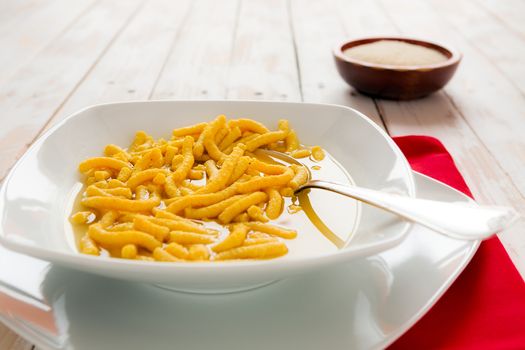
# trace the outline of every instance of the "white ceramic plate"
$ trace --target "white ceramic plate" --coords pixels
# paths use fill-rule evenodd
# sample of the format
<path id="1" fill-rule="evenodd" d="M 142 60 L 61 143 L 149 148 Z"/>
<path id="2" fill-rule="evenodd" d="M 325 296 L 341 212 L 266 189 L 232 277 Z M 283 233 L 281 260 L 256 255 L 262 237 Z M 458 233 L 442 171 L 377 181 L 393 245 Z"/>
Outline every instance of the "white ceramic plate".
<path id="1" fill-rule="evenodd" d="M 126 349 L 130 350 L 179 348 L 189 350 L 212 349 L 249 349 L 253 350 L 280 349 L 316 350 L 321 349 L 377 349 L 386 347 L 410 328 L 438 299 L 448 288 L 474 255 L 479 243 L 453 240 L 416 225 L 411 233 L 399 246 L 373 256 L 282 281 L 266 287 L 243 293 L 207 296 L 171 292 L 148 285 L 99 277 L 52 265 L 46 262 L 0 248 L 0 320 L 41 349 L 68 349 L 85 350 Z M 470 202 L 469 198 L 452 189 L 416 173 L 418 197 L 453 202 Z"/>
<path id="2" fill-rule="evenodd" d="M 76 250 L 68 218 L 75 193 L 79 188 L 80 175 L 76 172 L 79 161 L 101 153 L 106 143 L 129 144 L 135 132 L 142 129 L 156 137 L 169 137 L 173 128 L 211 119 L 220 114 L 226 114 L 229 118 L 248 117 L 258 120 L 269 126 L 276 126 L 279 118 L 288 118 L 303 142 L 308 145 L 321 145 L 339 161 L 358 185 L 379 190 L 391 191 L 414 196 L 414 187 L 412 174 L 405 158 L 390 138 L 370 120 L 355 110 L 343 106 L 299 103 L 232 101 L 149 101 L 107 104 L 91 107 L 74 114 L 41 137 L 19 161 L 9 174 L 0 192 L 0 242 L 10 249 L 68 267 L 117 278 L 164 284 L 180 289 L 213 292 L 242 289 L 360 257 L 375 254 L 401 242 L 411 225 L 383 211 L 364 206 L 358 216 L 358 210 L 343 216 L 341 220 L 354 230 L 351 243 L 344 249 L 323 253 L 314 250 L 302 255 L 289 254 L 285 257 L 268 261 L 257 261 L 212 263 L 157 263 L 87 256 L 79 254 Z M 302 237 L 320 237 L 319 233 L 312 227 L 299 230 Z"/>

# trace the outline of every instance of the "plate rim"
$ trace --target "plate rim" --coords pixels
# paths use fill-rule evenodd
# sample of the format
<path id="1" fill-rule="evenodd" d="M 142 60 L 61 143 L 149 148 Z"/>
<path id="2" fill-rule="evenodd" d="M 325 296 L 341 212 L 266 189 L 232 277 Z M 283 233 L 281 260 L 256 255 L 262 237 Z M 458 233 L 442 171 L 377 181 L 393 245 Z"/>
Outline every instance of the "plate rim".
<path id="1" fill-rule="evenodd" d="M 376 347 L 378 349 L 386 348 L 391 345 L 400 338 L 407 332 L 420 320 L 427 315 L 430 310 L 443 296 L 462 273 L 469 264 L 475 255 L 482 241 L 483 240 L 474 240 L 470 241 L 465 241 L 472 243 L 465 255 L 460 264 L 458 269 L 454 270 L 447 279 L 424 306 L 400 327 L 398 331 L 393 334 L 392 337 Z M 475 200 L 464 193 L 447 184 L 433 178 L 418 171 L 412 170 L 413 173 L 426 179 L 436 183 L 460 195 L 466 199 L 471 203 L 478 205 Z"/>
<path id="2" fill-rule="evenodd" d="M 481 242 L 482 241 L 469 241 L 472 245 L 466 249 L 465 256 L 458 265 L 459 267 L 452 272 L 447 279 L 436 291 L 424 306 L 419 310 L 393 334 L 388 338 L 383 340 L 383 342 L 376 344 L 375 349 L 380 349 L 388 347 L 396 341 L 415 325 L 415 324 L 429 312 L 430 308 L 436 304 L 469 264 L 477 251 Z M 20 337 L 33 344 L 44 349 L 54 350 L 59 348 L 50 347 L 50 344 L 45 342 L 45 338 L 40 338 L 31 332 L 26 332 L 24 327 L 17 319 L 0 314 L 0 322 L 13 331 Z M 435 182 L 444 187 L 457 193 L 470 202 L 476 203 L 474 200 L 463 193 L 448 185 L 431 177 L 416 171 L 412 170 L 415 175 L 431 181 Z"/>

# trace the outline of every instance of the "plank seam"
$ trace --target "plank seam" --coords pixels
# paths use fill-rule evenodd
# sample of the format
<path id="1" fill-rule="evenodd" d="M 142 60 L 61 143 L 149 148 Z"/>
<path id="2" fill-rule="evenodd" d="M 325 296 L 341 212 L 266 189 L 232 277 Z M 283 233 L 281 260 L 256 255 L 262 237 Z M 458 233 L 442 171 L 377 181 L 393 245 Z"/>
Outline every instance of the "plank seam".
<path id="1" fill-rule="evenodd" d="M 380 8 L 385 16 L 393 27 L 396 29 L 397 33 L 397 34 L 401 35 L 404 33 L 403 32 L 396 22 L 385 7 L 382 1 L 375 0 L 376 5 Z"/>
<path id="2" fill-rule="evenodd" d="M 385 118 L 384 113 L 381 107 L 376 98 L 371 98 L 371 100 L 372 100 L 379 117 L 384 127 L 384 128 L 388 135 L 390 135 L 390 132 L 387 124 Z"/>
<path id="3" fill-rule="evenodd" d="M 154 94 L 161 77 L 168 63 L 170 58 L 174 52 L 177 41 L 181 34 L 182 30 L 186 25 L 187 23 L 194 5 L 195 1 L 191 1 L 181 22 L 173 37 L 173 39 L 170 45 L 167 53 L 163 63 L 162 64 L 158 74 L 154 82 L 150 92 L 148 96 L 148 100 L 151 100 Z"/>
<path id="4" fill-rule="evenodd" d="M 298 48 L 296 40 L 295 29 L 293 23 L 291 0 L 287 0 L 287 11 L 289 26 L 291 35 L 295 61 L 296 67 L 298 85 L 301 101 L 304 102 L 303 86 L 300 65 L 300 61 L 298 53 Z"/>
<path id="5" fill-rule="evenodd" d="M 491 157 L 502 172 L 508 180 L 513 188 L 520 197 L 525 201 L 525 195 L 520 191 L 518 186 L 516 185 L 511 176 L 500 163 L 497 158 L 495 154 L 493 154 L 472 126 L 459 107 L 448 93 L 443 90 L 444 95 L 449 102 L 451 106 L 463 120 L 468 127 L 472 132 L 475 137 L 486 151 Z"/>
<path id="6" fill-rule="evenodd" d="M 516 30 L 512 27 L 508 25 L 506 21 L 503 19 L 496 13 L 489 8 L 484 5 L 481 1 L 477 0 L 476 1 L 482 10 L 483 10 L 492 17 L 496 20 L 504 27 L 509 31 L 520 37 L 522 39 L 524 39 L 525 37 L 522 33 Z"/>
<path id="7" fill-rule="evenodd" d="M 235 14 L 235 19 L 233 31 L 229 56 L 228 63 L 227 75 L 226 76 L 228 80 L 231 75 L 232 65 L 232 64 L 234 60 L 235 50 L 235 45 L 237 36 L 240 14 L 240 12 L 242 4 L 242 0 L 238 0 L 236 9 Z M 224 98 L 228 99 L 227 98 L 228 94 L 229 86 L 228 84 L 224 84 Z"/>

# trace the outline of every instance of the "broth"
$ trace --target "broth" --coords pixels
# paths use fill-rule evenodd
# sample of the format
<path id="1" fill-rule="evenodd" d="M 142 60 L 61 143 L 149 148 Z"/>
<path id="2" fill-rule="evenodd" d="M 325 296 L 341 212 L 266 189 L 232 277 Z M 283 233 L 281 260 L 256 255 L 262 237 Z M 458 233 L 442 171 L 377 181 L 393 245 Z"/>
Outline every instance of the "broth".
<path id="1" fill-rule="evenodd" d="M 269 222 L 276 225 L 297 230 L 298 234 L 295 239 L 284 240 L 290 252 L 280 259 L 316 254 L 329 253 L 342 248 L 349 242 L 359 223 L 361 206 L 358 201 L 325 190 L 311 189 L 291 198 L 285 197 L 283 212 L 279 218 Z M 326 157 L 321 161 L 315 161 L 310 158 L 299 159 L 309 170 L 311 179 L 337 182 L 350 185 L 354 183 L 350 176 L 342 166 L 325 150 Z M 66 238 L 75 251 L 79 251 L 80 238 L 86 233 L 87 225 L 79 225 L 70 223 L 68 219 L 72 213 L 87 209 L 81 205 L 82 194 L 85 188 L 80 181 L 72 190 L 65 222 Z M 228 235 L 227 228 L 213 221 L 205 221 L 195 220 L 220 232 L 219 241 Z M 101 249 L 101 256 L 120 257 L 120 249 L 110 250 Z M 261 160 L 282 164 L 287 164 L 279 159 L 267 156 L 258 156 Z M 140 249 L 138 253 L 147 256 L 151 255 L 148 251 Z M 205 180 L 193 181 L 197 185 L 203 184 Z M 301 209 L 296 211 L 298 205 Z"/>

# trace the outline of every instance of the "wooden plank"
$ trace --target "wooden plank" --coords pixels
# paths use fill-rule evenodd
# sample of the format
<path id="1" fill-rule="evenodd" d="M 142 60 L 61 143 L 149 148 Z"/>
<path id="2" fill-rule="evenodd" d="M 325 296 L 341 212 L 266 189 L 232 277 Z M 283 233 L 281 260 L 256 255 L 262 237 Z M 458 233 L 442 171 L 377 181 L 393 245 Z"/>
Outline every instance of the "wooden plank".
<path id="1" fill-rule="evenodd" d="M 510 29 L 519 34 L 525 39 L 525 24 L 523 19 L 525 12 L 525 2 L 518 0 L 507 0 L 503 1 L 497 0 L 477 0 L 478 3 L 486 10 L 492 14 L 500 23 L 501 25 Z"/>
<path id="2" fill-rule="evenodd" d="M 419 35 L 432 39 L 447 39 L 456 43 L 466 55 L 458 76 L 446 90 L 421 100 L 406 102 L 380 101 L 380 105 L 389 131 L 394 135 L 420 133 L 437 137 L 445 144 L 455 158 L 462 172 L 478 200 L 483 203 L 492 203 L 512 206 L 520 212 L 525 212 L 525 201 L 521 189 L 524 179 L 522 173 L 509 165 L 521 159 L 516 150 L 523 149 L 523 144 L 516 134 L 521 130 L 519 120 L 521 105 L 516 97 L 519 93 L 496 71 L 492 68 L 490 63 L 451 29 L 423 2 L 399 1 L 394 5 L 384 0 L 377 8 L 377 15 L 387 21 L 391 20 L 402 33 L 412 33 L 417 31 Z M 513 228 L 499 235 L 501 240 L 521 274 L 525 277 L 525 243 L 522 238 L 525 230 L 525 223 L 519 221 Z M 487 93 L 487 80 L 499 88 L 497 99 Z"/>
<path id="3" fill-rule="evenodd" d="M 13 24 L 34 11 L 38 11 L 42 8 L 45 8 L 52 0 L 47 1 L 43 0 L 20 0 L 18 1 L 0 1 L 0 29 Z"/>
<path id="4" fill-rule="evenodd" d="M 333 0 L 327 0 L 320 2 L 314 1 L 305 6 L 305 2 L 300 0 L 292 0 L 290 6 L 290 15 L 300 71 L 302 91 L 305 102 L 319 102 L 345 105 L 357 109 L 369 117 L 379 126 L 384 127 L 373 100 L 358 93 L 346 84 L 339 75 L 336 69 L 332 52 L 336 44 L 347 38 L 348 34 L 337 16 L 338 4 Z"/>
<path id="5" fill-rule="evenodd" d="M 20 18 L 15 17 L 17 20 L 10 21 L 10 25 L 3 25 L 0 29 L 0 40 L 4 54 L 0 55 L 0 84 L 4 81 L 35 54 L 42 49 L 69 25 L 75 22 L 78 16 L 84 12 L 89 6 L 93 4 L 93 0 L 80 0 L 74 1 L 60 0 L 46 2 L 45 6 L 33 6 L 21 14 Z M 60 16 L 56 15 L 60 12 Z"/>
<path id="6" fill-rule="evenodd" d="M 230 62 L 239 4 L 241 0 L 228 0 L 219 2 L 214 0 L 195 0 L 192 5 L 193 9 L 184 26 L 180 32 L 170 55 L 156 85 L 151 94 L 151 98 L 156 99 L 185 98 L 218 99 L 225 98 L 228 69 Z"/>
<path id="7" fill-rule="evenodd" d="M 357 0 L 338 0 L 337 15 L 339 17 L 346 32 L 351 39 L 355 39 L 363 37 L 384 36 L 390 36 L 396 34 L 398 30 L 392 22 L 388 20 L 384 11 L 380 8 L 378 4 L 373 1 L 368 1 L 364 2 Z"/>
<path id="8" fill-rule="evenodd" d="M 98 61 L 86 77 L 75 89 L 51 119 L 46 128 L 74 112 L 89 105 L 117 101 L 141 99 L 147 99 L 163 66 L 171 46 L 189 11 L 189 1 L 154 0 L 148 2 L 130 22 L 107 51 Z"/>
<path id="9" fill-rule="evenodd" d="M 449 24 L 455 32 L 463 35 L 468 43 L 491 62 L 494 67 L 500 71 L 503 76 L 505 76 L 510 84 L 518 88 L 522 92 L 522 97 L 525 96 L 525 66 L 523 63 L 525 60 L 525 38 L 514 32 L 509 30 L 498 20 L 477 3 L 469 1 L 460 1 L 456 2 L 444 1 L 437 1 L 433 0 L 430 3 L 435 11 L 440 14 L 444 23 Z M 522 12 L 522 24 L 525 17 L 525 12 Z"/>
<path id="10" fill-rule="evenodd" d="M 0 322 L 0 349 L 17 350 L 32 350 L 32 344 L 24 340 Z"/>
<path id="11" fill-rule="evenodd" d="M 231 99 L 253 99 L 298 101 L 302 99 L 300 88 L 300 79 L 297 66 L 287 7 L 286 0 L 270 0 L 266 1 L 250 0 L 243 0 L 239 12 L 239 20 L 235 40 L 228 84 L 228 92 L 227 97 Z"/>
<path id="12" fill-rule="evenodd" d="M 29 63 L 12 76 L 4 86 L 0 86 L 0 113 L 5 117 L 0 133 L 0 179 L 4 177 L 7 171 L 18 157 L 25 151 L 27 145 L 31 143 L 42 127 L 58 108 L 65 98 L 83 78 L 99 57 L 107 48 L 114 38 L 136 12 L 140 3 L 136 1 L 101 1 L 94 6 L 71 27 L 40 53 Z"/>

